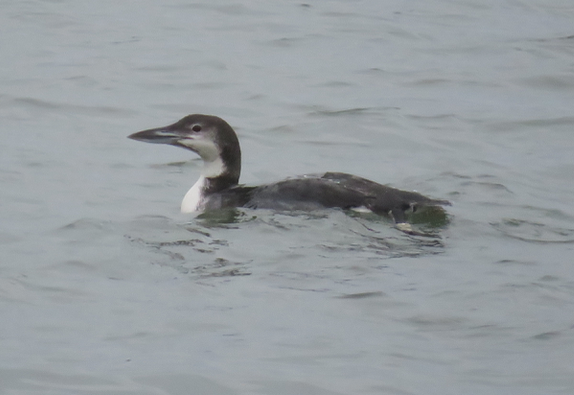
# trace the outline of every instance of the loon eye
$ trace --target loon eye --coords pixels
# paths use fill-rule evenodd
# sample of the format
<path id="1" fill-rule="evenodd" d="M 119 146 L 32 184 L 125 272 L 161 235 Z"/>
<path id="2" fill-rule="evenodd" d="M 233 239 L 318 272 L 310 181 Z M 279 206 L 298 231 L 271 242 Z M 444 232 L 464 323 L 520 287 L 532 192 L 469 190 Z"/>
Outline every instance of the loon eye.
<path id="1" fill-rule="evenodd" d="M 202 130 L 202 127 L 200 125 L 196 124 L 197 125 L 193 125 L 192 129 L 194 132 L 198 132 Z"/>

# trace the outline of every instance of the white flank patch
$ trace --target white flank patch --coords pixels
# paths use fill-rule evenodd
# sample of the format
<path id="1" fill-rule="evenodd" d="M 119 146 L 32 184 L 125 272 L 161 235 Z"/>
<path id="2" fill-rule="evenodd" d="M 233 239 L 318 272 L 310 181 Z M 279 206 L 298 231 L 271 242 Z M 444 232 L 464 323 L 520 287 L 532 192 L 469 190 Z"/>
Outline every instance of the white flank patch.
<path id="1" fill-rule="evenodd" d="M 398 223 L 396 224 L 396 228 L 404 232 L 413 232 L 412 226 L 408 223 L 404 222 L 400 223 Z"/>
<path id="2" fill-rule="evenodd" d="M 359 213 L 372 213 L 372 210 L 369 209 L 364 206 L 360 206 L 358 207 L 354 207 L 350 209 L 353 211 Z"/>
<path id="3" fill-rule="evenodd" d="M 203 193 L 203 189 L 205 185 L 205 177 L 202 175 L 197 181 L 190 189 L 185 195 L 181 205 L 181 213 L 191 213 L 200 210 L 204 199 Z"/>

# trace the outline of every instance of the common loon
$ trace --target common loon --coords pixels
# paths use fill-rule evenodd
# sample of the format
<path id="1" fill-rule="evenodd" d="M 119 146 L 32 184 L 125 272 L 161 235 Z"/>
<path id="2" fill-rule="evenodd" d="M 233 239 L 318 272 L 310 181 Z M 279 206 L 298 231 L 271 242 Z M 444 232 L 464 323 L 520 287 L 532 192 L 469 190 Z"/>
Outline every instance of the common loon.
<path id="1" fill-rule="evenodd" d="M 204 162 L 200 177 L 184 197 L 180 210 L 185 213 L 233 207 L 260 208 L 280 210 L 311 210 L 323 208 L 366 209 L 380 215 L 389 215 L 397 225 L 407 225 L 405 211 L 416 210 L 417 206 L 451 205 L 448 201 L 431 199 L 415 192 L 404 191 L 393 188 L 350 174 L 334 172 L 290 178 L 276 183 L 253 187 L 238 185 L 241 167 L 241 151 L 236 133 L 228 123 L 219 117 L 193 113 L 168 126 L 145 130 L 127 136 L 132 139 L 145 142 L 172 145 L 188 149 L 198 154 Z"/>

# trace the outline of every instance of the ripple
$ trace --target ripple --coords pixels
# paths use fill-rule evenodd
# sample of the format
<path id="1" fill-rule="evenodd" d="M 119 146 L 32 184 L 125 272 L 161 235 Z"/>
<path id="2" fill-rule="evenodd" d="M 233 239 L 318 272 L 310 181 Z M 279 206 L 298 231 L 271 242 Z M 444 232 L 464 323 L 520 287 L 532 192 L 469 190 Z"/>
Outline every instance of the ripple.
<path id="1" fill-rule="evenodd" d="M 341 296 L 339 296 L 339 298 L 344 299 L 358 299 L 375 298 L 387 296 L 388 295 L 381 291 L 373 291 L 371 292 L 363 292 L 359 293 L 345 294 Z"/>
<path id="2" fill-rule="evenodd" d="M 490 223 L 494 228 L 506 236 L 523 241 L 548 244 L 553 243 L 574 243 L 574 230 L 550 226 L 543 223 L 513 218 L 506 218 L 499 222 Z"/>
<path id="3" fill-rule="evenodd" d="M 107 106 L 90 106 L 42 100 L 30 97 L 13 97 L 7 105 L 11 104 L 17 107 L 23 107 L 35 111 L 39 111 L 43 110 L 48 111 L 56 111 L 73 113 L 77 114 L 92 115 L 98 116 L 102 115 L 111 116 L 119 116 L 134 115 L 136 112 L 120 108 Z"/>
<path id="4" fill-rule="evenodd" d="M 148 252 L 149 263 L 172 268 L 178 272 L 197 279 L 242 276 L 250 275 L 256 266 L 262 269 L 270 262 L 296 267 L 300 262 L 313 262 L 309 269 L 321 271 L 320 266 L 334 267 L 350 267 L 349 263 L 362 258 L 372 261 L 381 266 L 380 260 L 404 257 L 416 257 L 442 253 L 445 247 L 438 233 L 406 234 L 394 228 L 390 221 L 378 218 L 378 222 L 348 216 L 343 212 L 328 210 L 311 213 L 276 213 L 263 210 L 233 210 L 231 216 L 206 215 L 193 221 L 181 224 L 169 219 L 158 217 L 138 218 L 124 237 L 129 243 Z"/>

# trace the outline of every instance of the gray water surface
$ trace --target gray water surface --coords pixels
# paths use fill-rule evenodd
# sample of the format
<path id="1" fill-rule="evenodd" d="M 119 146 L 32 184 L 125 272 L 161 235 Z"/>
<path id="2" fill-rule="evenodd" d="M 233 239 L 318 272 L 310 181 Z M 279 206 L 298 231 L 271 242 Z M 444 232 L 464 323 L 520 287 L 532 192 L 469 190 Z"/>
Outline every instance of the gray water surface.
<path id="1" fill-rule="evenodd" d="M 574 394 L 574 124 L 574 5 L 567 1 L 344 1 L 302 2 L 224 1 L 114 1 L 84 2 L 78 1 L 4 1 L 0 15 L 0 117 L 0 394 Z M 188 217 L 178 212 L 182 197 L 197 177 L 202 163 L 190 153 L 170 147 L 137 143 L 126 138 L 129 133 L 171 123 L 192 112 L 222 116 L 238 131 L 243 149 L 243 183 L 255 185 L 305 173 L 342 170 L 393 186 L 452 201 L 448 224 L 433 229 L 429 237 L 405 235 L 385 219 L 350 215 L 336 210 L 302 214 L 241 210 L 233 220 Z"/>

